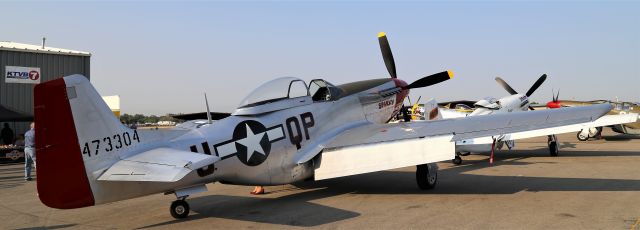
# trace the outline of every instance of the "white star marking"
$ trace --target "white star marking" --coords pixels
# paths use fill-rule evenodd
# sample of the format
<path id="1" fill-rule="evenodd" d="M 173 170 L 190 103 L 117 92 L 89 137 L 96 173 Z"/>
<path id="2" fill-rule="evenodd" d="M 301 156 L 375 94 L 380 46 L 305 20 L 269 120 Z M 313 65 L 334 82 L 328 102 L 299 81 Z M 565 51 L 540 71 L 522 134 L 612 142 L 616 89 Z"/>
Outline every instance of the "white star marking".
<path id="1" fill-rule="evenodd" d="M 246 134 L 247 134 L 246 138 L 241 139 L 236 141 L 236 142 L 241 144 L 247 147 L 247 156 L 246 160 L 249 161 L 249 160 L 252 156 L 254 152 L 254 151 L 266 156 L 262 147 L 260 143 L 265 134 L 265 132 L 263 132 L 259 134 L 254 134 L 248 124 L 244 124 L 246 125 Z"/>

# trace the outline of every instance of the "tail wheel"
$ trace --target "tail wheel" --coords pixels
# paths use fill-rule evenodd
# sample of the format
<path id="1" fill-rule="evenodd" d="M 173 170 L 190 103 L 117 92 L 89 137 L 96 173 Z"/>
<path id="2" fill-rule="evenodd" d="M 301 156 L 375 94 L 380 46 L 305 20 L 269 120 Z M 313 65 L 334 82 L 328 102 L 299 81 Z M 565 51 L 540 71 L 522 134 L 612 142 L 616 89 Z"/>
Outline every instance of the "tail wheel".
<path id="1" fill-rule="evenodd" d="M 427 190 L 435 188 L 437 181 L 437 174 L 438 168 L 436 164 L 433 163 L 429 164 L 417 165 L 416 176 L 417 183 L 419 188 L 422 190 Z"/>
<path id="2" fill-rule="evenodd" d="M 177 219 L 181 219 L 186 218 L 189 214 L 190 208 L 188 204 L 185 200 L 177 200 L 171 203 L 170 212 L 173 217 Z"/>

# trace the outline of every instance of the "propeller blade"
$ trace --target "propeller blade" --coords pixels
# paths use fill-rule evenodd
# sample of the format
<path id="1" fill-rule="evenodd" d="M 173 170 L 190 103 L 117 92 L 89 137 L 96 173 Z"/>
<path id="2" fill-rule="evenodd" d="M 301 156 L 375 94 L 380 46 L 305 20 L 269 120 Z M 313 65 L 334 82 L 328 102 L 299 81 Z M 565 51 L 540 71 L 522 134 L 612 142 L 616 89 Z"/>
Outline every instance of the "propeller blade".
<path id="1" fill-rule="evenodd" d="M 554 102 L 559 102 L 559 89 L 555 97 Z"/>
<path id="2" fill-rule="evenodd" d="M 427 76 L 415 81 L 404 88 L 407 89 L 420 88 L 425 87 L 439 83 L 450 79 L 453 78 L 453 72 L 451 71 L 444 71 L 442 72 Z"/>
<path id="3" fill-rule="evenodd" d="M 527 92 L 526 95 L 528 97 L 532 95 L 542 83 L 546 80 L 547 76 L 546 74 L 543 74 L 531 87 Z"/>
<path id="4" fill-rule="evenodd" d="M 529 106 L 530 111 L 531 110 L 536 110 L 531 106 Z"/>
<path id="5" fill-rule="evenodd" d="M 385 33 L 381 31 L 378 35 L 378 38 L 383 59 L 387 69 L 392 79 L 393 78 L 397 78 L 396 69 L 394 60 L 390 46 Z"/>
<path id="6" fill-rule="evenodd" d="M 508 85 L 502 78 L 498 77 L 495 78 L 495 79 L 498 83 L 500 85 L 508 92 L 512 95 L 518 94 L 515 90 Z"/>

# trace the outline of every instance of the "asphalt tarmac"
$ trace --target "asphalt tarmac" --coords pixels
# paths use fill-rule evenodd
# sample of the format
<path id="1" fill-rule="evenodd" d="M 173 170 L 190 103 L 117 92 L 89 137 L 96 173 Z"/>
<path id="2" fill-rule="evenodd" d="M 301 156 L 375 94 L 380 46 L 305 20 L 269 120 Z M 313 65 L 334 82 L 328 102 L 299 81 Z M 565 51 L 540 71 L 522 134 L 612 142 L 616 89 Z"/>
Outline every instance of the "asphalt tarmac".
<path id="1" fill-rule="evenodd" d="M 253 187 L 209 184 L 209 191 L 190 198 L 191 214 L 186 220 L 174 220 L 169 213 L 169 204 L 175 199 L 173 195 L 155 195 L 98 206 L 71 210 L 58 210 L 45 207 L 37 198 L 35 181 L 24 182 L 22 163 L 0 163 L 0 229 L 62 229 L 235 229 L 246 228 L 275 229 L 308 227 L 335 229 L 596 229 L 640 229 L 640 137 L 622 136 L 605 129 L 605 140 L 578 142 L 574 134 L 560 135 L 561 151 L 559 157 L 549 157 L 545 138 L 527 139 L 516 143 L 516 150 L 496 152 L 496 163 L 490 167 L 487 154 L 466 156 L 462 165 L 456 166 L 448 162 L 439 163 L 440 168 L 437 188 L 425 192 L 417 188 L 414 167 L 315 182 L 307 182 L 291 185 L 266 187 L 268 194 L 257 196 L 248 195 Z"/>

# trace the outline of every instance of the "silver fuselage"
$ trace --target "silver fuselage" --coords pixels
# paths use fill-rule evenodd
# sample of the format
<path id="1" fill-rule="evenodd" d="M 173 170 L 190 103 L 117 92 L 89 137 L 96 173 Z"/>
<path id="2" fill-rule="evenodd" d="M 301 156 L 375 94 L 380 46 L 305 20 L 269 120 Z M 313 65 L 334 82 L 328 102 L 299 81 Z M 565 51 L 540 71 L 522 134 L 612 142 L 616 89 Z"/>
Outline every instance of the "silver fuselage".
<path id="1" fill-rule="evenodd" d="M 365 121 L 373 123 L 385 123 L 400 109 L 402 98 L 398 104 L 398 94 L 381 97 L 370 96 L 396 87 L 393 81 L 389 82 L 358 93 L 347 96 L 334 101 L 322 101 L 310 103 L 267 113 L 254 115 L 231 116 L 213 124 L 201 127 L 169 141 L 167 146 L 177 149 L 215 155 L 224 159 L 214 164 L 215 169 L 207 173 L 189 175 L 192 181 L 218 181 L 231 184 L 254 185 L 271 185 L 286 184 L 306 179 L 313 176 L 313 168 L 317 161 L 313 161 L 300 165 L 296 164 L 294 160 L 300 149 L 307 145 L 313 145 L 316 140 L 324 134 L 342 128 L 346 125 Z M 279 129 L 284 134 L 283 138 L 272 142 L 265 161 L 255 165 L 248 165 L 240 159 L 246 156 L 235 153 L 244 147 L 234 143 L 243 141 L 234 139 L 234 129 L 240 124 L 249 121 L 258 122 L 268 129 L 277 134 Z M 309 125 L 311 119 L 313 119 L 313 125 Z M 237 148 L 233 152 L 234 144 Z"/>

